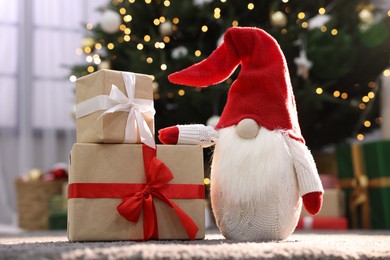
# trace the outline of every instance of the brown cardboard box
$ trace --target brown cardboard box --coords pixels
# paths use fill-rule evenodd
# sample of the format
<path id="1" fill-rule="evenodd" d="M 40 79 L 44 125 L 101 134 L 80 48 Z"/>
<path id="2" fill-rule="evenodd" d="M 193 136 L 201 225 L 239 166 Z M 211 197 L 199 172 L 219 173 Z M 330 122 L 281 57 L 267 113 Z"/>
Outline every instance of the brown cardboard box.
<path id="1" fill-rule="evenodd" d="M 76 119 L 76 129 L 77 136 L 76 138 L 78 143 L 123 143 L 125 136 L 125 129 L 128 116 L 128 112 L 119 111 L 101 116 L 104 110 L 98 111 Z M 97 96 L 104 95 L 109 95 L 113 84 L 123 93 L 127 96 L 124 80 L 120 71 L 116 71 L 103 69 L 83 77 L 79 78 L 76 82 L 76 103 L 79 104 L 84 101 L 89 100 Z M 134 97 L 140 99 L 144 99 L 153 100 L 152 76 L 141 74 L 136 74 L 135 90 Z M 154 119 L 144 114 L 142 114 L 152 134 L 154 135 Z M 141 143 L 139 133 L 137 133 L 137 143 Z"/>
<path id="2" fill-rule="evenodd" d="M 342 190 L 334 189 L 325 189 L 325 191 L 323 197 L 323 203 L 321 211 L 316 215 L 313 217 L 345 217 L 345 213 L 344 194 Z M 302 206 L 302 212 L 301 216 L 311 216 Z"/>
<path id="3" fill-rule="evenodd" d="M 71 153 L 69 183 L 145 183 L 145 177 L 142 152 L 142 145 L 132 144 L 85 144 L 75 143 Z M 143 240 L 143 218 L 142 213 L 137 223 L 127 221 L 117 211 L 117 206 L 122 202 L 120 198 L 73 198 L 68 200 L 68 237 L 70 241 L 101 241 L 124 240 Z M 175 178 L 168 183 L 172 184 L 192 184 L 203 185 L 203 151 L 200 146 L 180 145 L 172 146 L 160 144 L 157 148 L 157 158 L 166 164 Z M 174 210 L 158 199 L 153 199 L 156 209 L 157 215 L 159 239 L 189 239 Z M 204 198 L 197 199 L 171 199 L 174 203 L 182 209 L 197 225 L 199 229 L 195 239 L 203 239 L 205 235 L 205 219 Z"/>

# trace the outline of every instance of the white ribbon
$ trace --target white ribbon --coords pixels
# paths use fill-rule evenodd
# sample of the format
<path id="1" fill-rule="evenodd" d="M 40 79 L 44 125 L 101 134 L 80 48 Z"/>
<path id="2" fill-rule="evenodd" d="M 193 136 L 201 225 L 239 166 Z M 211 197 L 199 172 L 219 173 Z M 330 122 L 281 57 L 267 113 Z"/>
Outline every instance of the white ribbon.
<path id="1" fill-rule="evenodd" d="M 155 108 L 154 110 L 153 100 L 134 98 L 135 88 L 135 80 L 136 78 L 134 73 L 126 72 L 122 72 L 122 74 L 128 96 L 121 92 L 118 87 L 113 84 L 112 85 L 109 95 L 100 95 L 77 104 L 76 109 L 76 117 L 77 119 L 87 115 L 102 110 L 106 110 L 100 116 L 100 117 L 106 114 L 121 111 L 129 112 L 126 125 L 124 143 L 135 143 L 137 140 L 137 134 L 139 131 L 141 142 L 155 149 L 155 143 L 153 135 L 148 126 L 142 114 L 153 118 L 155 114 Z"/>

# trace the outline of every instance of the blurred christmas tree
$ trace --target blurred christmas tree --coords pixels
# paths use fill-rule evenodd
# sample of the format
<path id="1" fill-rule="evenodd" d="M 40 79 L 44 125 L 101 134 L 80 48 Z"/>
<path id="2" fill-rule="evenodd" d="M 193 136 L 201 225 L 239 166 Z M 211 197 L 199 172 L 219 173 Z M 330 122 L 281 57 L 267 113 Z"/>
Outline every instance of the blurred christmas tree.
<path id="1" fill-rule="evenodd" d="M 158 0 L 113 0 L 101 8 L 102 16 L 99 24 L 86 24 L 86 37 L 79 51 L 81 55 L 86 55 L 87 63 L 74 66 L 71 71 L 74 76 L 79 77 L 103 68 L 150 74 L 155 76 L 154 94 L 156 113 L 156 130 L 176 124 L 193 123 L 205 123 L 211 116 L 220 114 L 225 104 L 228 88 L 238 73 L 234 73 L 229 79 L 217 86 L 203 89 L 184 87 L 170 84 L 167 80 L 167 75 L 204 59 L 217 47 L 226 29 L 232 26 L 254 26 L 264 29 L 277 39 L 286 56 L 295 93 L 302 131 L 309 146 L 313 149 L 318 149 L 328 144 L 336 143 L 348 137 L 364 138 L 363 133 L 378 126 L 380 122 L 377 97 L 379 89 L 376 80 L 389 65 L 390 51 L 390 1 L 384 0 L 367 1 L 357 0 L 298 1 L 286 0 L 260 1 L 225 0 L 184 0 L 180 1 Z"/>

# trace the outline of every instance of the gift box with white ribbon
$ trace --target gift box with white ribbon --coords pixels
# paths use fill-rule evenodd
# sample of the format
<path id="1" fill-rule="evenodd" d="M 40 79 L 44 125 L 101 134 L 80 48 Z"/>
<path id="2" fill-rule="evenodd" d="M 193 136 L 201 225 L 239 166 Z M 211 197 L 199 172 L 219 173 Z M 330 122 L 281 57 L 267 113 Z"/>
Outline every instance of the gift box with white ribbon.
<path id="1" fill-rule="evenodd" d="M 155 111 L 153 101 L 152 77 L 148 75 L 102 69 L 96 72 L 80 78 L 76 82 L 76 121 L 77 143 L 144 143 L 152 147 L 154 144 L 154 117 Z"/>

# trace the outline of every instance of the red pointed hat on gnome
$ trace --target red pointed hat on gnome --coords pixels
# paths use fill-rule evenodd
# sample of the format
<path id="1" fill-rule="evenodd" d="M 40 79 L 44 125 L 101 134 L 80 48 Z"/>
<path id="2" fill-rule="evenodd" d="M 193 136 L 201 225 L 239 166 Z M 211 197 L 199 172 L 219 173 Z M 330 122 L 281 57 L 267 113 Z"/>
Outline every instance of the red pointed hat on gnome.
<path id="1" fill-rule="evenodd" d="M 227 102 L 216 128 L 220 129 L 238 124 L 242 119 L 250 118 L 269 130 L 280 130 L 285 132 L 292 138 L 304 143 L 299 126 L 295 102 L 286 60 L 276 40 L 266 32 L 258 28 L 242 27 L 234 27 L 227 30 L 224 36 L 224 42 L 206 59 L 181 71 L 169 75 L 168 79 L 173 83 L 192 86 L 203 87 L 224 81 L 233 73 L 237 66 L 241 64 L 241 70 L 237 78 L 232 84 L 228 94 Z"/>

